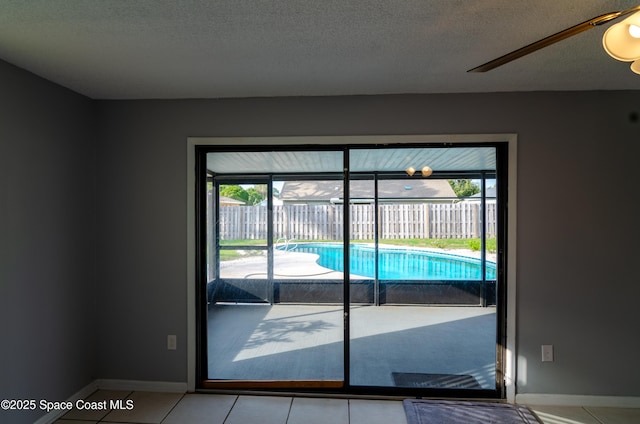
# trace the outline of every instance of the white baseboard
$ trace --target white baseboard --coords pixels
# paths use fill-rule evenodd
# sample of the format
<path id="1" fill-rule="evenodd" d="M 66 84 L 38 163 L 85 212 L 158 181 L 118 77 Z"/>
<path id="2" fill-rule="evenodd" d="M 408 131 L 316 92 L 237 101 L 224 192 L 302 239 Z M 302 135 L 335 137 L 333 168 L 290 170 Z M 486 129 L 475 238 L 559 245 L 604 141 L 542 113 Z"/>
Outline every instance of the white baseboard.
<path id="1" fill-rule="evenodd" d="M 93 381 L 67 399 L 67 401 L 74 402 L 86 398 L 96 391 L 98 387 L 95 381 Z M 51 411 L 33 423 L 36 424 L 49 424 L 53 423 L 60 418 L 60 417 L 68 412 L 67 410 L 59 410 L 55 411 Z"/>
<path id="2" fill-rule="evenodd" d="M 136 391 L 161 392 L 174 393 L 187 393 L 187 382 L 174 382 L 152 381 L 123 380 L 105 379 L 100 379 L 96 381 L 98 389 L 105 390 Z"/>
<path id="3" fill-rule="evenodd" d="M 640 408 L 640 397 L 616 396 L 569 395 L 562 394 L 517 394 L 515 399 L 517 404 L 547 406 L 574 406 L 597 407 Z"/>

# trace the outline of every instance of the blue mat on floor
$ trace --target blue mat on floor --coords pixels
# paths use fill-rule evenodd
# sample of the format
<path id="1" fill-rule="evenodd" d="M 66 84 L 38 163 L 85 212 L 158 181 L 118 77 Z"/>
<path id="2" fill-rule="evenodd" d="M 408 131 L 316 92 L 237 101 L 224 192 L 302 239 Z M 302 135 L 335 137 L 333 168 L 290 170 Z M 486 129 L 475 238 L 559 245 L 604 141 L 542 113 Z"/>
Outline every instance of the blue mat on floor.
<path id="1" fill-rule="evenodd" d="M 407 418 L 408 424 L 541 424 L 535 416 L 526 406 L 491 402 L 444 401 L 436 400 L 425 400 L 405 399 L 403 403 Z"/>

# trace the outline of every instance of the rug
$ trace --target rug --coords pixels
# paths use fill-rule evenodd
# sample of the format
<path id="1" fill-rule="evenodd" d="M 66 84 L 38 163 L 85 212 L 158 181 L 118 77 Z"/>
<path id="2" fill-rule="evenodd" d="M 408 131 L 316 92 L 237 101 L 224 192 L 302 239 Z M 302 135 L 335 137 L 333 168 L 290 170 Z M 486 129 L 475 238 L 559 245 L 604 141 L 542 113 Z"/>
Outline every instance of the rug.
<path id="1" fill-rule="evenodd" d="M 403 402 L 408 424 L 540 424 L 535 415 L 525 406 L 491 402 L 442 401 L 436 400 L 423 400 L 407 399 Z"/>
<path id="2" fill-rule="evenodd" d="M 434 388 L 457 389 L 481 389 L 482 387 L 474 377 L 470 375 L 442 374 L 410 373 L 403 373 L 393 372 L 392 375 L 396 386 L 400 387 L 417 388 Z"/>

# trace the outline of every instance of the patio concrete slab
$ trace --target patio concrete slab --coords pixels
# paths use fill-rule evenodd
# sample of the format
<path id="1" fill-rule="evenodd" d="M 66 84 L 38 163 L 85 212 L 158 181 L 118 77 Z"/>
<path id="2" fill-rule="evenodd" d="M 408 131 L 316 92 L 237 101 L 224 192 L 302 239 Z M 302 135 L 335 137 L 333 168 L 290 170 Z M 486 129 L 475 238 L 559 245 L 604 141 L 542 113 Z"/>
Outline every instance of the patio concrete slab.
<path id="1" fill-rule="evenodd" d="M 351 385 L 394 387 L 392 372 L 400 372 L 472 375 L 483 388 L 493 389 L 495 385 L 495 339 L 496 317 L 495 308 L 466 307 L 385 306 L 355 306 L 350 309 L 351 361 Z M 343 380 L 343 329 L 344 311 L 341 305 L 237 305 L 211 305 L 208 320 L 209 378 L 218 379 L 269 380 Z"/>

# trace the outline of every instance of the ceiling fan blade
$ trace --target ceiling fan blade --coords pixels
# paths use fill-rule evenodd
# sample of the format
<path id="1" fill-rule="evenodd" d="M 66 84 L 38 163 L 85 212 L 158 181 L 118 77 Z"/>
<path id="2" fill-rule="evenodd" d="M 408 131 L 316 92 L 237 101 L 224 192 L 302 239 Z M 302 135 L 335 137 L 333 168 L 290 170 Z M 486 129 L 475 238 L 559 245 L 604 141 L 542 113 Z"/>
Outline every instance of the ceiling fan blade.
<path id="1" fill-rule="evenodd" d="M 486 72 L 529 54 L 543 48 L 573 36 L 627 14 L 637 11 L 637 7 L 620 12 L 614 12 L 601 15 L 571 27 L 549 36 L 488 62 L 484 64 L 469 70 L 466 72 Z"/>

